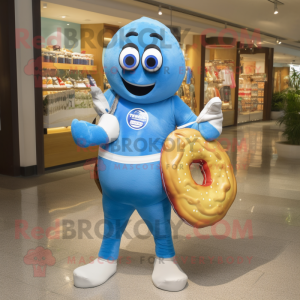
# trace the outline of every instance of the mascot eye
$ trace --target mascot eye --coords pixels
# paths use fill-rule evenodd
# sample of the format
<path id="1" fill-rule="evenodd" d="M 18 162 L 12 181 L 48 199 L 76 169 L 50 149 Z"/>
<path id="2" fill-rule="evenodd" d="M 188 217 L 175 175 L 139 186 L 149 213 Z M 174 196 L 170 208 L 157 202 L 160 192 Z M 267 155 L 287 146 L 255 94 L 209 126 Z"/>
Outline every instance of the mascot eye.
<path id="1" fill-rule="evenodd" d="M 142 64 L 145 70 L 146 70 L 149 72 L 155 72 L 161 68 L 162 64 L 162 56 L 160 51 L 154 48 L 148 48 L 144 53 L 142 57 Z"/>
<path id="2" fill-rule="evenodd" d="M 124 70 L 132 70 L 136 69 L 139 63 L 139 53 L 136 48 L 130 47 L 125 47 L 121 52 L 119 58 L 119 62 L 121 66 Z"/>

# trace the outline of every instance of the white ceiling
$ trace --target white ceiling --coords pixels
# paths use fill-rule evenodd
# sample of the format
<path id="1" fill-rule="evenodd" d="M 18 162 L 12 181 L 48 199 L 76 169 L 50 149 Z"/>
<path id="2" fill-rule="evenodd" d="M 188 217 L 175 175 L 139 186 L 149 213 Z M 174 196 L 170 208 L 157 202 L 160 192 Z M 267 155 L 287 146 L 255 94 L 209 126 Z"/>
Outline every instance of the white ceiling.
<path id="1" fill-rule="evenodd" d="M 300 34 L 298 22 L 300 13 L 300 0 L 281 0 L 286 4 L 279 6 L 279 15 L 273 15 L 273 4 L 265 0 L 203 0 L 199 1 L 191 0 L 185 0 L 184 2 L 177 0 L 163 0 L 163 2 L 189 10 L 193 10 L 198 12 L 253 28 L 259 28 L 268 33 L 288 38 L 284 43 L 294 44 L 300 48 L 300 44 L 294 43 L 291 41 L 300 40 Z M 144 16 L 155 18 L 167 25 L 170 24 L 170 14 L 169 10 L 163 9 L 163 16 L 158 16 L 156 7 L 130 0 L 51 0 L 47 1 L 41 1 L 41 15 L 43 17 L 82 24 L 95 23 L 105 23 L 122 26 L 139 17 Z M 225 27 L 219 24 L 183 14 L 173 12 L 173 24 L 190 29 L 189 34 L 200 34 L 204 29 L 211 28 L 215 28 L 219 31 Z M 297 48 L 291 49 L 276 44 L 273 38 L 262 36 L 262 45 L 268 47 L 273 47 L 275 50 L 274 62 L 290 63 L 294 60 L 300 64 L 300 52 Z M 43 9 L 43 3 L 47 3 L 47 9 Z M 65 20 L 60 16 L 66 15 Z M 236 31 L 240 34 L 239 30 Z"/>
<path id="2" fill-rule="evenodd" d="M 274 63 L 281 63 L 292 64 L 290 63 L 296 64 L 300 64 L 300 57 L 286 54 L 282 53 L 274 53 Z M 294 59 L 294 63 L 293 61 Z"/>
<path id="3" fill-rule="evenodd" d="M 228 21 L 242 25 L 246 27 L 256 28 L 266 32 L 293 40 L 300 40 L 299 22 L 300 8 L 300 0 L 279 0 L 285 4 L 283 5 L 278 5 L 279 14 L 274 15 L 274 4 L 273 4 L 266 0 L 203 0 L 199 1 L 191 0 L 164 0 L 161 2 L 168 4 L 190 10 L 200 13 L 205 14 Z"/>
<path id="4" fill-rule="evenodd" d="M 62 21 L 68 21 L 73 23 L 82 24 L 89 24 L 105 23 L 110 24 L 117 25 L 121 27 L 130 22 L 131 20 L 126 19 L 103 14 L 96 12 L 65 6 L 45 1 L 41 1 L 41 16 L 45 18 L 55 19 Z M 47 8 L 43 8 L 43 3 L 47 3 Z M 66 16 L 66 18 L 62 18 L 62 16 Z"/>

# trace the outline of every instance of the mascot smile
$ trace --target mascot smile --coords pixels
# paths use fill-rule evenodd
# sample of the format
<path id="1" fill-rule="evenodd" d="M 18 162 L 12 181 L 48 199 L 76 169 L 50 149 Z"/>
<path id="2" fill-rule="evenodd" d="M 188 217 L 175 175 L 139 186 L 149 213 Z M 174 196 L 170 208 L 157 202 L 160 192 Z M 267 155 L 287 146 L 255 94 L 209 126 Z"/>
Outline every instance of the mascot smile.
<path id="1" fill-rule="evenodd" d="M 105 220 L 103 241 L 97 258 L 93 263 L 74 269 L 74 283 L 76 287 L 85 288 L 93 287 L 103 284 L 116 272 L 121 238 L 131 215 L 136 210 L 149 228 L 154 238 L 156 256 L 152 278 L 153 284 L 158 288 L 169 291 L 180 291 L 186 286 L 188 277 L 174 260 L 175 253 L 172 238 L 170 222 L 172 206 L 181 218 L 191 226 L 202 227 L 214 224 L 224 216 L 235 198 L 236 183 L 228 157 L 215 140 L 221 134 L 223 117 L 221 107 L 222 103 L 219 98 L 212 98 L 197 118 L 191 110 L 176 94 L 185 76 L 185 60 L 180 46 L 168 27 L 157 21 L 144 17 L 126 25 L 118 31 L 108 46 L 104 58 L 104 67 L 111 89 L 103 94 L 99 88 L 91 87 L 95 110 L 101 116 L 98 125 L 76 120 L 72 121 L 72 135 L 76 144 L 81 147 L 88 147 L 92 145 L 99 145 L 98 162 L 98 174 L 103 196 L 102 200 Z M 202 185 L 197 185 L 191 178 L 189 167 L 192 162 L 200 164 L 203 175 L 208 180 Z M 180 157 L 171 145 L 178 142 L 180 146 Z M 104 170 L 99 167 L 105 165 Z M 176 162 L 175 172 L 173 166 Z"/>

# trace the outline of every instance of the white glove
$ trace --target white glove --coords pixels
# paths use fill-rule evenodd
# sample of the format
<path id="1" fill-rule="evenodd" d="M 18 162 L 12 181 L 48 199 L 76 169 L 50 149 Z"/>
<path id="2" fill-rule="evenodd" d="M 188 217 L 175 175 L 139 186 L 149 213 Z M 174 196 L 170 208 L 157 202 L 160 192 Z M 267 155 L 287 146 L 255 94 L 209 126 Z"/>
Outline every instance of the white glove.
<path id="1" fill-rule="evenodd" d="M 106 132 L 109 139 L 109 143 L 113 142 L 114 141 L 118 138 L 120 130 L 119 123 L 117 119 L 114 115 L 112 115 L 105 113 L 100 118 L 98 125 L 99 126 L 104 129 L 105 133 Z"/>
<path id="2" fill-rule="evenodd" d="M 110 107 L 108 102 L 100 88 L 92 86 L 91 89 L 91 93 L 93 101 L 93 104 L 94 108 L 98 114 L 100 116 L 109 112 L 110 111 Z"/>
<path id="3" fill-rule="evenodd" d="M 209 101 L 199 115 L 196 120 L 197 123 L 209 122 L 219 133 L 220 135 L 222 132 L 222 124 L 223 120 L 222 107 L 222 102 L 219 97 L 214 97 Z"/>

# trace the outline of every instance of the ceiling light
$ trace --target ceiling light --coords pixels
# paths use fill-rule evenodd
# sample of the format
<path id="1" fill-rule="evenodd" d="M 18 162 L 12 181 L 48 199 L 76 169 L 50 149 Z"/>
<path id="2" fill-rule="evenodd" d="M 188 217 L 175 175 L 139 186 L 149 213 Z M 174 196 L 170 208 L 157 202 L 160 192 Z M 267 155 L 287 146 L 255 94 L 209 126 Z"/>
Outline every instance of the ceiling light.
<path id="1" fill-rule="evenodd" d="M 282 43 L 281 40 L 277 38 L 276 41 L 277 44 L 281 44 Z"/>
<path id="2" fill-rule="evenodd" d="M 43 8 L 47 8 L 47 3 L 44 3 L 43 6 Z"/>
<path id="3" fill-rule="evenodd" d="M 60 17 L 65 18 L 67 17 L 64 15 Z"/>
<path id="4" fill-rule="evenodd" d="M 162 5 L 159 5 L 158 14 L 161 15 L 162 15 L 161 6 Z"/>
<path id="5" fill-rule="evenodd" d="M 277 1 L 278 0 L 276 0 L 274 4 L 274 14 L 278 14 Z"/>
<path id="6" fill-rule="evenodd" d="M 70 25 L 68 24 L 67 24 L 68 26 Z"/>

